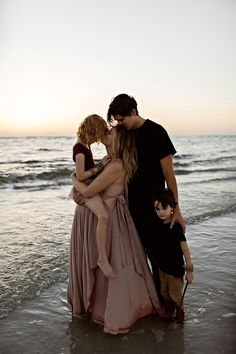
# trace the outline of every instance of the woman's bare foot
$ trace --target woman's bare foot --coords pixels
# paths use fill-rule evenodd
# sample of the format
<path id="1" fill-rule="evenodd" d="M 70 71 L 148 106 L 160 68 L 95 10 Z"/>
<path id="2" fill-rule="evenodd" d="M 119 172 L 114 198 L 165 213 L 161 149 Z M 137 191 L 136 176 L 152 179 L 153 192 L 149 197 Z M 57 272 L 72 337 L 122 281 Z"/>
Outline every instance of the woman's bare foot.
<path id="1" fill-rule="evenodd" d="M 97 264 L 100 268 L 106 277 L 112 279 L 112 278 L 116 278 L 117 276 L 118 275 L 114 272 L 109 263 L 107 260 L 103 260 L 99 259 L 97 263 Z"/>
<path id="2" fill-rule="evenodd" d="M 174 321 L 175 322 L 173 322 L 169 325 L 167 329 L 170 330 L 175 330 L 181 327 L 183 327 L 183 323 Z"/>

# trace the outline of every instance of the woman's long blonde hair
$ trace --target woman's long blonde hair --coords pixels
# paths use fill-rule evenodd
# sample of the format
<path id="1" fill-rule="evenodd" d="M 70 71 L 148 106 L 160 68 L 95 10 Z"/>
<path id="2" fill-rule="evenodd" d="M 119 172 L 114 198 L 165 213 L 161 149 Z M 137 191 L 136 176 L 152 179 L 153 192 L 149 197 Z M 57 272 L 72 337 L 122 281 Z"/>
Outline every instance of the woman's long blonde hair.
<path id="1" fill-rule="evenodd" d="M 107 130 L 107 124 L 105 120 L 97 114 L 93 114 L 88 116 L 81 122 L 77 132 L 77 136 L 79 140 L 82 144 L 87 144 L 91 137 L 96 141 L 100 141 L 101 139 L 104 135 Z"/>
<path id="2" fill-rule="evenodd" d="M 136 171 L 138 166 L 137 153 L 134 134 L 134 131 L 130 130 L 128 130 L 124 127 L 120 125 L 117 125 L 117 126 L 112 129 L 114 129 L 113 142 L 113 149 L 114 157 L 122 160 L 127 174 L 127 182 L 129 182 L 131 178 L 132 178 Z"/>

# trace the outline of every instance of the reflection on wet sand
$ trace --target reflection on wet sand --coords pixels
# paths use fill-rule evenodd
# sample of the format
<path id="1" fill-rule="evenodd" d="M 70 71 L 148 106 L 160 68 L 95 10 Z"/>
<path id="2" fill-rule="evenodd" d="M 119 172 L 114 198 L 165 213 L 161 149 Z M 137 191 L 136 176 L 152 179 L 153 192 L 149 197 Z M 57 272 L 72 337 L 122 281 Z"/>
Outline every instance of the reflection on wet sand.
<path id="1" fill-rule="evenodd" d="M 169 331 L 167 328 L 169 322 L 164 322 L 156 316 L 148 316 L 140 320 L 134 325 L 129 333 L 125 334 L 114 335 L 104 334 L 101 326 L 85 318 L 79 320 L 74 318 L 70 321 L 67 333 L 70 337 L 70 354 L 83 353 L 110 354 L 117 353 L 128 354 L 133 353 L 142 354 L 167 353 L 184 354 L 184 331 L 182 327 L 175 331 Z"/>
<path id="2" fill-rule="evenodd" d="M 206 221 L 200 224 L 188 226 L 190 244 L 196 270 L 194 276 L 194 282 L 189 286 L 184 298 L 186 314 L 185 324 L 175 330 L 167 330 L 170 322 L 161 320 L 158 316 L 152 315 L 137 321 L 128 334 L 112 335 L 102 333 L 102 326 L 87 319 L 73 319 L 66 298 L 67 281 L 56 284 L 36 298 L 26 301 L 9 313 L 8 317 L 0 320 L 0 354 L 106 354 L 132 353 L 139 354 L 212 354 L 221 353 L 234 354 L 236 346 L 235 328 L 236 324 L 236 293 L 235 274 L 236 270 L 235 255 L 236 247 L 235 240 L 236 214 Z"/>

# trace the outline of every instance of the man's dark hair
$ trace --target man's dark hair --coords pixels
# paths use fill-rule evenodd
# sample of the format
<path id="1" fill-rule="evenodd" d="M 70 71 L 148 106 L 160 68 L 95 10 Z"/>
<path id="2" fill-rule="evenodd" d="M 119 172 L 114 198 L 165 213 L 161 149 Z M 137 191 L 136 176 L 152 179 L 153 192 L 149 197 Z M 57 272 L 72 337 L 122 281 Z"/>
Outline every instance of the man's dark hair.
<path id="1" fill-rule="evenodd" d="M 137 106 L 137 102 L 136 101 L 133 97 L 126 94 L 120 94 L 114 98 L 113 99 L 109 106 L 109 107 L 107 115 L 107 121 L 111 124 L 113 123 L 115 114 L 116 115 L 121 115 L 122 117 L 129 116 L 131 113 L 132 109 L 135 109 L 137 114 L 138 114 Z"/>
<path id="2" fill-rule="evenodd" d="M 168 205 L 172 208 L 174 208 L 177 204 L 174 197 L 173 192 L 169 189 L 165 189 L 158 192 L 153 195 L 153 203 L 156 201 L 161 202 L 163 208 L 166 209 Z"/>

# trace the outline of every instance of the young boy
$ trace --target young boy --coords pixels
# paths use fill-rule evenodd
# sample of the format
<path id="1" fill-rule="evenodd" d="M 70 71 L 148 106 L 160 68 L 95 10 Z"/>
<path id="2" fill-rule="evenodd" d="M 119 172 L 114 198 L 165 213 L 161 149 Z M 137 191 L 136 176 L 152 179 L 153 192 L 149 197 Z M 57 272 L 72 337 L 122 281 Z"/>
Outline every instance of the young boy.
<path id="1" fill-rule="evenodd" d="M 161 220 L 158 233 L 156 240 L 155 245 L 159 267 L 161 293 L 166 310 L 169 316 L 178 323 L 184 322 L 184 314 L 183 303 L 181 304 L 183 285 L 183 277 L 186 271 L 185 278 L 190 285 L 193 279 L 193 266 L 190 253 L 182 227 L 177 221 L 171 230 L 170 226 L 172 217 L 176 202 L 173 194 L 170 190 L 166 189 L 154 196 L 154 205 L 155 211 L 160 220 Z"/>

